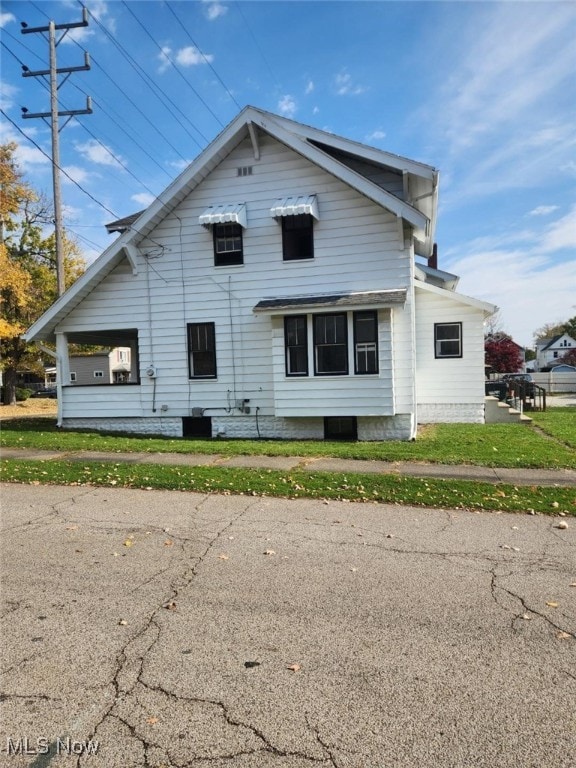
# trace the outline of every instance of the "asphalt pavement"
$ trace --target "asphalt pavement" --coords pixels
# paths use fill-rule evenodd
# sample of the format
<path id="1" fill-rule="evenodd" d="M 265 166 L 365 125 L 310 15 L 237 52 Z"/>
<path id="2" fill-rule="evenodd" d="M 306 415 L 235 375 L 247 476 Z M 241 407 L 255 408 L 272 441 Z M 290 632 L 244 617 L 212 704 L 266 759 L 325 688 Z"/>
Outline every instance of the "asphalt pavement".
<path id="1" fill-rule="evenodd" d="M 85 768 L 309 768 L 573 768 L 576 763 L 576 523 L 562 518 L 413 508 L 396 506 L 105 488 L 2 485 L 2 601 L 0 765 L 16 768 Z"/>

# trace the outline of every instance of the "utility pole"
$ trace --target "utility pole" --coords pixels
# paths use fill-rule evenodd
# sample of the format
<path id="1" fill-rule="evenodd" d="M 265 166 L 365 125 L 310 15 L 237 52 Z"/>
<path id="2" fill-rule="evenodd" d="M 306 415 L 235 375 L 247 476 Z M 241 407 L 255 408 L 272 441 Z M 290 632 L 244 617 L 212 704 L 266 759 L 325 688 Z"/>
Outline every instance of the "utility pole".
<path id="1" fill-rule="evenodd" d="M 22 108 L 22 117 L 26 119 L 35 118 L 50 118 L 52 145 L 52 163 L 56 260 L 58 295 L 61 296 L 65 290 L 63 239 L 62 206 L 60 181 L 59 118 L 64 116 L 68 118 L 62 126 L 63 129 L 73 116 L 92 113 L 91 98 L 87 97 L 86 109 L 58 111 L 58 91 L 60 86 L 64 84 L 72 72 L 90 70 L 90 62 L 88 53 L 84 52 L 84 66 L 57 68 L 56 48 L 70 29 L 88 26 L 88 11 L 84 7 L 82 22 L 58 24 L 51 20 L 47 26 L 30 28 L 22 21 L 22 34 L 41 33 L 47 38 L 49 45 L 49 69 L 45 70 L 32 71 L 23 65 L 23 77 L 49 77 L 50 95 L 50 112 L 30 113 L 26 108 Z M 56 31 L 64 30 L 62 35 L 56 40 Z M 58 77 L 61 73 L 66 75 L 59 84 Z"/>

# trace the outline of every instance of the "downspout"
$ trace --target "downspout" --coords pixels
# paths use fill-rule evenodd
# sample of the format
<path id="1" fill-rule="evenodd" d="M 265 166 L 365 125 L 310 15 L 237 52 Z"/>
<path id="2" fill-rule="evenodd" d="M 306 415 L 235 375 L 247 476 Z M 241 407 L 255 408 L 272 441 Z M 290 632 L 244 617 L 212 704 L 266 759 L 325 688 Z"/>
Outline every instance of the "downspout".
<path id="1" fill-rule="evenodd" d="M 62 373 L 61 358 L 57 353 L 41 344 L 38 344 L 39 349 L 45 354 L 55 359 L 57 372 L 56 378 L 57 400 L 57 427 L 62 428 Z"/>

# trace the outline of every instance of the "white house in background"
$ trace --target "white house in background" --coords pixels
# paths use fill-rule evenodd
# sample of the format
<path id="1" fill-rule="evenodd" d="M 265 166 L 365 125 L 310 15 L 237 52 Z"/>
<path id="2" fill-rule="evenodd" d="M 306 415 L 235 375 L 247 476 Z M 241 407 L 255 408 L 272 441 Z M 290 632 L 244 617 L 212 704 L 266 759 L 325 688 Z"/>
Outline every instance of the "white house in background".
<path id="1" fill-rule="evenodd" d="M 147 210 L 108 227 L 122 233 L 84 274 L 25 334 L 28 341 L 56 340 L 59 374 L 59 423 L 64 426 L 183 436 L 302 438 L 414 439 L 418 422 L 484 421 L 484 319 L 495 311 L 494 305 L 456 293 L 458 277 L 437 268 L 434 238 L 437 210 L 438 173 L 434 168 L 247 106 Z M 72 342 L 131 348 L 135 381 L 119 386 L 68 385 L 73 363 L 67 349 Z"/>
<path id="2" fill-rule="evenodd" d="M 576 341 L 569 335 L 565 333 L 552 337 L 539 340 L 536 345 L 536 362 L 534 370 L 539 371 L 558 365 L 558 361 L 572 349 L 576 348 Z"/>

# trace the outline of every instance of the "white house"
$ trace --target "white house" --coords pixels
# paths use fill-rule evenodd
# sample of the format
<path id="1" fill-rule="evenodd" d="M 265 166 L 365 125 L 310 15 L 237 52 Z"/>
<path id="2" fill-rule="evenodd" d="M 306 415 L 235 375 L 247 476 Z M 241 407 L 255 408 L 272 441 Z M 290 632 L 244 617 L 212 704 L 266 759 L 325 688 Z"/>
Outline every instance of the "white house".
<path id="1" fill-rule="evenodd" d="M 57 340 L 60 425 L 181 436 L 303 438 L 414 439 L 418 423 L 447 421 L 480 422 L 484 420 L 484 320 L 496 307 L 455 292 L 458 277 L 437 268 L 434 244 L 439 174 L 434 168 L 247 106 L 147 210 L 108 227 L 122 233 L 85 273 L 27 332 L 27 340 Z M 67 345 L 76 343 L 131 347 L 135 382 L 116 387 L 69 386 L 71 367 Z"/>
<path id="2" fill-rule="evenodd" d="M 576 340 L 566 333 L 553 336 L 555 337 L 540 339 L 536 345 L 536 362 L 534 370 L 539 371 L 552 367 L 558 364 L 559 360 L 571 350 L 576 348 Z"/>

